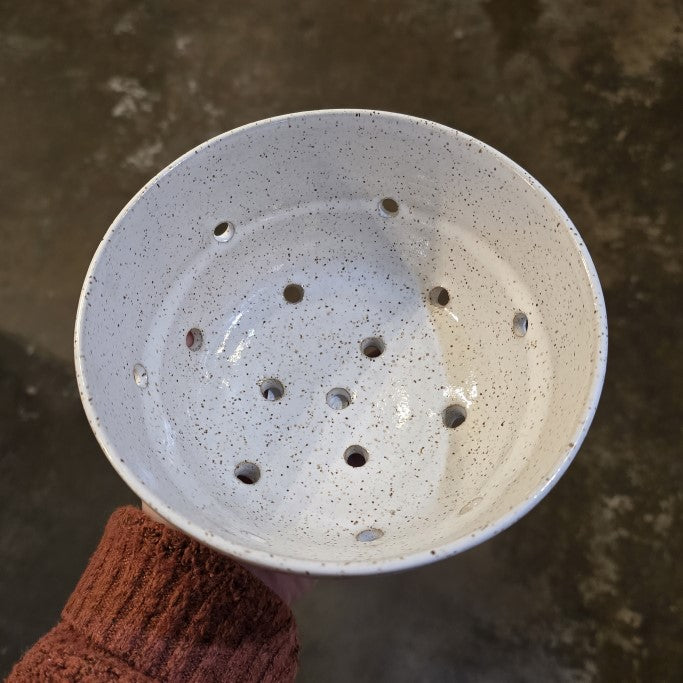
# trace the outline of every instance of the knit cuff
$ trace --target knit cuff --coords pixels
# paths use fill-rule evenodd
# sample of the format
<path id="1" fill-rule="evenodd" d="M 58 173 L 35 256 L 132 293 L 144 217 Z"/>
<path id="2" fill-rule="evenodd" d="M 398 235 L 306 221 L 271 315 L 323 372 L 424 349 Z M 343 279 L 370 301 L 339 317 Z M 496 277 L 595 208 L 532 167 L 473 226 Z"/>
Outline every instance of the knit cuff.
<path id="1" fill-rule="evenodd" d="M 136 670 L 150 676 L 176 681 L 245 680 L 290 680 L 294 677 L 298 648 L 292 612 L 282 600 L 242 566 L 191 539 L 180 532 L 153 521 L 137 508 L 127 507 L 118 510 L 111 516 L 99 545 L 62 614 L 63 619 L 92 642 L 125 661 Z"/>

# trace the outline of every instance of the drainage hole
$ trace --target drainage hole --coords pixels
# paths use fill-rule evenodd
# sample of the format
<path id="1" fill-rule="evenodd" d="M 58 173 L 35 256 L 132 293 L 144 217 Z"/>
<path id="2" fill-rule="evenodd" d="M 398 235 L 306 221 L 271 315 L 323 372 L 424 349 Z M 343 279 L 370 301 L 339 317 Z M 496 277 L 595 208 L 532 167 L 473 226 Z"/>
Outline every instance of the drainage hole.
<path id="1" fill-rule="evenodd" d="M 514 315 L 513 321 L 513 333 L 518 337 L 524 337 L 528 330 L 528 318 L 523 312 L 519 312 Z"/>
<path id="2" fill-rule="evenodd" d="M 236 466 L 234 472 L 237 479 L 243 483 L 251 485 L 256 483 L 260 478 L 260 468 L 254 463 L 247 461 L 243 461 Z"/>
<path id="3" fill-rule="evenodd" d="M 351 398 L 350 394 L 346 389 L 340 388 L 334 388 L 327 393 L 326 397 L 326 401 L 329 407 L 335 410 L 341 410 L 346 408 L 351 402 Z"/>
<path id="4" fill-rule="evenodd" d="M 384 532 L 379 529 L 373 528 L 363 530 L 356 535 L 356 539 L 361 542 L 371 542 L 376 540 L 383 536 Z"/>
<path id="5" fill-rule="evenodd" d="M 193 351 L 197 351 L 201 348 L 203 341 L 203 336 L 201 331 L 197 328 L 192 328 L 187 332 L 185 341 L 188 348 Z"/>
<path id="6" fill-rule="evenodd" d="M 297 284 L 288 284 L 283 291 L 283 295 L 286 301 L 290 303 L 296 303 L 300 302 L 303 298 L 304 294 L 304 290 L 302 286 Z"/>
<path id="7" fill-rule="evenodd" d="M 380 205 L 380 211 L 383 215 L 388 216 L 394 216 L 398 213 L 399 209 L 399 204 L 395 199 L 387 197 L 381 200 Z"/>
<path id="8" fill-rule="evenodd" d="M 361 349 L 364 355 L 370 358 L 375 358 L 380 356 L 385 351 L 385 345 L 382 339 L 378 337 L 373 337 L 367 338 L 361 343 Z"/>
<path id="9" fill-rule="evenodd" d="M 451 428 L 456 428 L 462 424 L 463 424 L 466 418 L 466 409 L 459 405 L 450 405 L 443 412 L 443 422 L 446 427 Z"/>
<path id="10" fill-rule="evenodd" d="M 368 459 L 368 453 L 362 446 L 354 445 L 346 449 L 344 456 L 346 463 L 352 467 L 361 467 L 365 465 Z"/>
<path id="11" fill-rule="evenodd" d="M 233 237 L 235 228 L 233 224 L 227 221 L 219 223 L 213 230 L 214 238 L 219 242 L 227 242 Z"/>
<path id="12" fill-rule="evenodd" d="M 439 306 L 444 307 L 448 304 L 450 300 L 450 296 L 447 290 L 442 287 L 438 286 L 431 289 L 429 295 L 430 302 L 435 305 Z"/>
<path id="13" fill-rule="evenodd" d="M 279 380 L 270 378 L 262 381 L 259 386 L 263 398 L 270 401 L 276 401 L 282 398 L 284 394 L 284 386 Z"/>
<path id="14" fill-rule="evenodd" d="M 133 377 L 135 382 L 137 386 L 143 388 L 147 386 L 148 381 L 148 377 L 147 372 L 144 366 L 140 364 L 135 364 L 133 368 Z"/>

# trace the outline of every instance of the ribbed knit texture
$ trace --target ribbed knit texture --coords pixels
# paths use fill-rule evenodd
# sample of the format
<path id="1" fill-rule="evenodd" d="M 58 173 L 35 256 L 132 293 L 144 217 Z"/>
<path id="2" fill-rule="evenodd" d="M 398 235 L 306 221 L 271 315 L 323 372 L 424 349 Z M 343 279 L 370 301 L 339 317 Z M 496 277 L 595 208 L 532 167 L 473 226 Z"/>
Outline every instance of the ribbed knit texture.
<path id="1" fill-rule="evenodd" d="M 239 564 L 205 547 L 180 532 L 153 521 L 138 509 L 128 507 L 117 510 L 110 518 L 103 537 L 62 614 L 62 622 L 35 644 L 15 667 L 7 680 L 13 683 L 27 681 L 138 681 L 159 680 L 177 682 L 246 681 L 293 681 L 296 672 L 298 648 L 292 611 L 279 597 Z"/>

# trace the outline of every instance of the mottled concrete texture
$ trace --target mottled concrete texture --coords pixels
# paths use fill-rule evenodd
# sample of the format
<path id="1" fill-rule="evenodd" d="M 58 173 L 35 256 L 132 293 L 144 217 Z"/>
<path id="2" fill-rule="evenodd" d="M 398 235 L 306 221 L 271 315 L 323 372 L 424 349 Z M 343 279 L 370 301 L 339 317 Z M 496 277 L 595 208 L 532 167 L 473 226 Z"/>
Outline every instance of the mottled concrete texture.
<path id="1" fill-rule="evenodd" d="M 72 375 L 71 336 L 78 291 L 92 253 L 111 220 L 145 180 L 184 151 L 214 134 L 266 116 L 312 108 L 351 106 L 387 109 L 426 117 L 464 130 L 504 151 L 543 182 L 573 217 L 592 253 L 605 290 L 611 333 L 610 359 L 603 398 L 592 429 L 575 463 L 548 498 L 521 522 L 485 545 L 437 565 L 395 576 L 323 582 L 297 608 L 302 642 L 301 681 L 683 681 L 683 606 L 681 506 L 681 202 L 683 82 L 680 4 L 673 0 L 577 3 L 567 0 L 299 2 L 43 2 L 0 3 L 0 537 L 0 675 L 56 618 L 114 506 L 133 499 L 100 453 L 83 416 Z"/>

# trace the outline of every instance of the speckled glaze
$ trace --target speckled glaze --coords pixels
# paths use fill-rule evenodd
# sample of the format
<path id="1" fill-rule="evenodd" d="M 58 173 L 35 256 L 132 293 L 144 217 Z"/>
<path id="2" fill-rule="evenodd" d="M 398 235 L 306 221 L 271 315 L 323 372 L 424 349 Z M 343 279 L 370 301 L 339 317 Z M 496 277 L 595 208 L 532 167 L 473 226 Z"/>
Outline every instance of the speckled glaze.
<path id="1" fill-rule="evenodd" d="M 150 181 L 118 215 L 95 255 L 83 287 L 77 317 L 75 343 L 76 372 L 86 413 L 105 454 L 132 490 L 172 524 L 218 550 L 254 564 L 310 574 L 362 574 L 406 569 L 460 552 L 503 530 L 538 502 L 570 464 L 590 424 L 602 387 L 607 351 L 606 315 L 599 282 L 586 248 L 568 217 L 543 187 L 509 159 L 472 137 L 428 121 L 385 112 L 334 110 L 294 114 L 258 122 L 216 137 L 183 156 Z"/>

